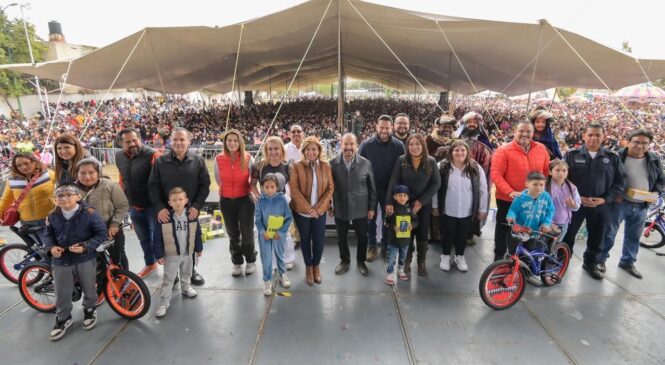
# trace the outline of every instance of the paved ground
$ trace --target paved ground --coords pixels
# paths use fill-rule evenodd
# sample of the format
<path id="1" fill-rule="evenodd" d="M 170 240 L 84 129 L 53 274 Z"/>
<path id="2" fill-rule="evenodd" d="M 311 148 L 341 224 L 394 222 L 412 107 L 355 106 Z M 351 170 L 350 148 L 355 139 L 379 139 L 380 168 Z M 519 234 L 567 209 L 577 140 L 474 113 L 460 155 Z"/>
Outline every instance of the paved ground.
<path id="1" fill-rule="evenodd" d="M 228 241 L 222 238 L 206 242 L 204 256 L 198 269 L 208 280 L 195 300 L 186 300 L 175 294 L 168 315 L 159 321 L 153 316 L 156 304 L 144 318 L 131 322 L 121 319 L 105 305 L 99 310 L 99 324 L 91 332 L 81 329 L 82 312 L 79 303 L 75 305 L 74 324 L 65 338 L 54 344 L 47 339 L 55 316 L 39 314 L 23 303 L 15 286 L 0 280 L 0 352 L 3 364 L 147 364 L 160 363 L 183 364 L 303 364 L 311 362 L 322 364 L 658 364 L 665 363 L 665 290 L 665 259 L 648 250 L 640 251 L 638 266 L 646 276 L 644 280 L 635 279 L 616 267 L 619 244 L 611 254 L 606 280 L 596 282 L 582 271 L 580 257 L 585 245 L 580 241 L 575 248 L 576 253 L 563 283 L 550 289 L 529 285 L 522 301 L 509 310 L 496 312 L 485 306 L 478 294 L 478 279 L 492 258 L 491 228 L 485 228 L 485 236 L 466 252 L 470 271 L 444 273 L 438 269 L 440 248 L 431 246 L 428 256 L 429 278 L 415 277 L 392 288 L 384 285 L 384 263 L 377 261 L 370 264 L 370 277 L 361 277 L 354 265 L 346 275 L 336 277 L 333 272 L 338 260 L 338 252 L 334 238 L 328 239 L 322 264 L 323 283 L 309 288 L 304 282 L 304 268 L 300 257 L 295 269 L 289 273 L 294 287 L 268 299 L 262 295 L 260 274 L 235 279 L 231 277 Z M 142 266 L 140 249 L 133 232 L 128 232 L 128 251 L 132 269 L 137 272 Z M 155 291 L 162 277 L 161 269 L 145 281 Z M 0 236 L 13 239 L 4 227 Z"/>

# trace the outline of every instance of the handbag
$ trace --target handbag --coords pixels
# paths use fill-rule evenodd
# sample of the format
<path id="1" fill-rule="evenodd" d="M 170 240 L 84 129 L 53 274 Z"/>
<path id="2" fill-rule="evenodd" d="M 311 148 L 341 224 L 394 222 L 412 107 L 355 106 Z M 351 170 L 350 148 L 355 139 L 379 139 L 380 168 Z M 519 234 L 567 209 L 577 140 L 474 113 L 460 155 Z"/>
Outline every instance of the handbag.
<path id="1" fill-rule="evenodd" d="M 27 186 L 23 190 L 21 194 L 18 198 L 4 213 L 2 219 L 2 226 L 12 226 L 16 224 L 20 219 L 19 209 L 18 211 L 19 206 L 25 198 L 27 194 L 30 190 L 39 177 L 39 175 L 35 175 L 29 182 Z"/>

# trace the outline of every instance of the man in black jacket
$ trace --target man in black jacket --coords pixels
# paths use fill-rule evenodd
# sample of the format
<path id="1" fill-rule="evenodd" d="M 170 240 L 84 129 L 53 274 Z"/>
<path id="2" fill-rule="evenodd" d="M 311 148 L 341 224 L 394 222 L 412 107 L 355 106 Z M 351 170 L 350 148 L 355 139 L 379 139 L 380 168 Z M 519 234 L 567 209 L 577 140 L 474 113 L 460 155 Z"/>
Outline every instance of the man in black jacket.
<path id="1" fill-rule="evenodd" d="M 585 129 L 583 137 L 585 143 L 582 147 L 568 151 L 564 157 L 569 166 L 569 179 L 578 189 L 583 207 L 573 213 L 571 222 L 563 239 L 572 249 L 575 242 L 575 238 L 583 222 L 585 221 L 588 233 L 587 247 L 583 257 L 583 268 L 593 279 L 602 280 L 603 276 L 598 267 L 598 259 L 602 249 L 603 239 L 610 227 L 610 222 L 612 218 L 612 211 L 609 206 L 615 199 L 623 194 L 624 184 L 624 170 L 622 162 L 617 154 L 601 146 L 604 136 L 604 130 L 601 124 L 590 124 Z"/>
<path id="2" fill-rule="evenodd" d="M 621 149 L 618 153 L 623 163 L 626 176 L 626 185 L 622 194 L 616 197 L 615 202 L 610 205 L 613 213 L 611 222 L 603 243 L 603 247 L 598 266 L 601 272 L 605 272 L 605 263 L 614 244 L 619 226 L 624 222 L 624 234 L 622 254 L 618 266 L 634 277 L 641 279 L 643 275 L 634 266 L 640 243 L 640 239 L 647 215 L 648 203 L 631 192 L 636 190 L 661 194 L 665 189 L 665 177 L 659 156 L 655 153 L 647 151 L 648 147 L 653 141 L 653 134 L 643 129 L 639 129 L 632 132 L 628 138 L 628 147 Z"/>
<path id="3" fill-rule="evenodd" d="M 377 194 L 377 200 L 382 212 L 385 212 L 385 199 L 393 167 L 398 158 L 405 153 L 404 144 L 392 135 L 393 131 L 393 122 L 391 117 L 387 115 L 383 115 L 378 118 L 376 125 L 376 134 L 372 137 L 362 142 L 359 148 L 359 155 L 369 160 L 372 166 L 372 170 L 374 175 Z M 379 257 L 381 250 L 378 246 L 376 235 L 378 214 L 374 218 L 369 220 L 368 229 L 368 252 L 367 261 L 371 262 Z M 387 230 L 383 226 L 382 231 L 381 246 L 385 251 L 387 236 Z"/>
<path id="4" fill-rule="evenodd" d="M 191 134 L 188 130 L 178 127 L 173 130 L 171 136 L 171 149 L 157 159 L 153 167 L 148 183 L 150 199 L 155 208 L 159 223 L 169 222 L 168 193 L 173 187 L 181 187 L 186 191 L 191 205 L 188 218 L 193 219 L 197 218 L 204 205 L 209 193 L 210 183 L 210 177 L 206 164 L 202 157 L 188 151 L 191 141 Z M 195 270 L 195 264 L 193 267 L 192 284 L 201 285 L 205 282 Z"/>
<path id="5" fill-rule="evenodd" d="M 349 226 L 353 226 L 358 243 L 356 259 L 359 271 L 364 276 L 368 276 L 368 269 L 365 263 L 367 247 L 367 234 L 368 220 L 374 218 L 377 199 L 373 173 L 370 161 L 357 154 L 358 145 L 356 135 L 347 132 L 342 138 L 342 152 L 334 159 L 330 161 L 334 183 L 336 188 L 333 197 L 333 206 L 330 213 L 335 219 L 341 261 L 334 271 L 338 276 L 348 271 L 350 263 L 350 255 L 347 237 Z"/>
<path id="6" fill-rule="evenodd" d="M 160 154 L 150 147 L 143 145 L 138 131 L 128 128 L 119 132 L 118 136 L 123 150 L 116 152 L 115 159 L 119 174 L 120 184 L 130 204 L 129 214 L 144 255 L 145 267 L 137 274 L 142 278 L 148 276 L 157 269 L 153 236 L 156 228 L 156 217 L 157 213 L 149 199 L 148 182 L 153 165 L 156 159 Z"/>

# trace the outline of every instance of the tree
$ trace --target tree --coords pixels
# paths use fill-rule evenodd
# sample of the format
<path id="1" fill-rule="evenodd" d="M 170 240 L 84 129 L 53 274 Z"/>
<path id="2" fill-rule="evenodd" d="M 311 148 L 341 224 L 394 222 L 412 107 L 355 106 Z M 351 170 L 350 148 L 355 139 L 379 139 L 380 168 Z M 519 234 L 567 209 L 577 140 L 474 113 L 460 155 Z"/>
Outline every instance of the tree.
<path id="1" fill-rule="evenodd" d="M 0 64 L 21 63 L 30 63 L 30 57 L 22 19 L 9 20 L 3 12 L 0 12 Z M 22 95 L 31 94 L 36 92 L 33 86 L 29 84 L 26 80 L 22 79 L 20 74 L 9 71 L 0 71 L 0 95 L 7 103 L 13 111 L 13 107 L 9 101 L 9 97 L 18 97 Z M 28 23 L 27 26 L 35 62 L 39 62 L 43 60 L 48 48 L 47 44 L 36 35 L 34 25 Z"/>
<path id="2" fill-rule="evenodd" d="M 632 48 L 627 40 L 624 40 L 622 43 L 622 50 L 628 53 L 632 53 Z"/>

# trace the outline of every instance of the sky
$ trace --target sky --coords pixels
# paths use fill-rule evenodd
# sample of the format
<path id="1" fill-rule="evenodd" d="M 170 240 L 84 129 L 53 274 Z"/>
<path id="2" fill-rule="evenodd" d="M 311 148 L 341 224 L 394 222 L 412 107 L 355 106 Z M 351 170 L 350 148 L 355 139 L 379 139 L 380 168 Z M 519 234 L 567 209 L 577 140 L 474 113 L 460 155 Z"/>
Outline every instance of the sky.
<path id="1" fill-rule="evenodd" d="M 491 1 L 463 0 L 452 1 L 412 0 L 374 0 L 370 2 L 400 8 L 461 17 L 528 23 L 537 23 L 538 19 L 546 19 L 553 25 L 579 34 L 610 47 L 620 50 L 623 40 L 628 41 L 633 50 L 633 55 L 639 58 L 665 59 L 665 48 L 663 18 L 665 11 L 665 1 L 659 0 L 604 1 L 598 0 L 511 0 Z M 186 1 L 162 0 L 32 0 L 25 12 L 26 19 L 35 25 L 39 36 L 43 39 L 48 39 L 48 21 L 55 20 L 60 22 L 67 42 L 99 47 L 112 43 L 145 27 L 188 26 L 198 25 L 211 26 L 224 26 L 263 16 L 305 2 L 301 0 L 271 0 L 213 1 L 191 0 Z M 18 5 L 5 10 L 10 18 L 21 17 Z M 0 6 L 4 6 L 12 2 L 5 0 Z"/>

